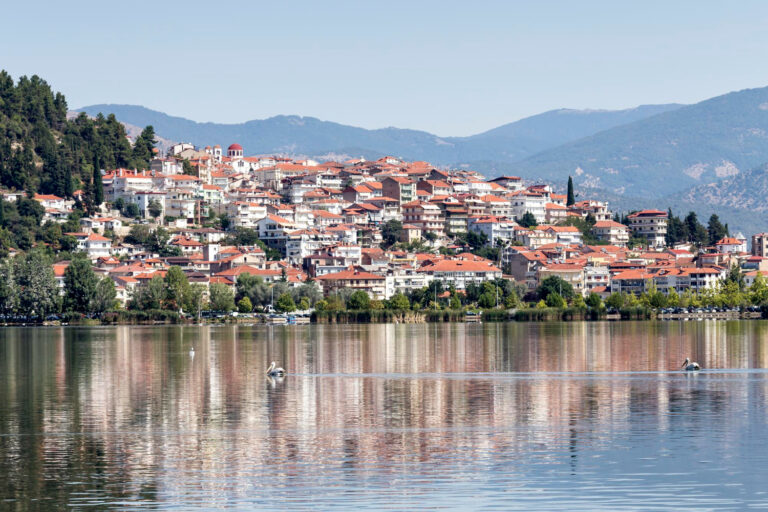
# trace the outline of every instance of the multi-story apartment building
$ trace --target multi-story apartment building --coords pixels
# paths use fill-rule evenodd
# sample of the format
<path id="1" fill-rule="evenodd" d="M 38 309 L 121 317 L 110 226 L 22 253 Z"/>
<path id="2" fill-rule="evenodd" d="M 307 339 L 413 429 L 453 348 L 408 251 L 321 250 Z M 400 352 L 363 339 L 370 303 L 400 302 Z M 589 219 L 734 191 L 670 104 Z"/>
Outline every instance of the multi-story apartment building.
<path id="1" fill-rule="evenodd" d="M 257 222 L 267 216 L 267 206 L 251 202 L 241 201 L 232 201 L 227 206 L 227 214 L 235 227 L 255 228 Z"/>
<path id="2" fill-rule="evenodd" d="M 420 201 L 413 201 L 401 205 L 402 211 L 403 223 L 413 225 L 419 227 L 423 233 L 430 232 L 434 233 L 439 236 L 443 235 L 444 225 L 444 221 L 441 210 L 437 205 Z"/>
<path id="3" fill-rule="evenodd" d="M 591 230 L 593 234 L 597 239 L 619 247 L 624 247 L 627 245 L 629 238 L 629 232 L 627 226 L 612 220 L 602 220 L 595 223 Z"/>
<path id="4" fill-rule="evenodd" d="M 546 222 L 546 205 L 549 201 L 546 195 L 542 193 L 534 192 L 521 191 L 511 197 L 512 215 L 519 220 L 527 213 L 531 213 L 539 224 Z"/>
<path id="5" fill-rule="evenodd" d="M 416 189 L 416 182 L 408 178 L 397 176 L 388 176 L 382 182 L 382 195 L 386 197 L 390 197 L 398 200 L 401 205 L 416 200 L 417 196 Z"/>
<path id="6" fill-rule="evenodd" d="M 752 243 L 751 254 L 755 256 L 768 257 L 768 233 L 759 233 L 752 236 Z"/>
<path id="7" fill-rule="evenodd" d="M 642 210 L 629 215 L 628 217 L 630 229 L 634 235 L 646 238 L 651 246 L 658 247 L 664 247 L 667 230 L 668 216 L 667 212 L 656 210 Z"/>
<path id="8" fill-rule="evenodd" d="M 492 247 L 496 247 L 500 241 L 507 242 L 515 240 L 515 229 L 516 225 L 513 221 L 492 216 L 484 216 L 482 217 L 470 217 L 468 220 L 468 230 L 471 232 L 485 234 L 488 240 L 487 244 Z"/>
<path id="9" fill-rule="evenodd" d="M 570 207 L 569 208 L 570 211 L 578 214 L 584 217 L 591 214 L 597 221 L 606 221 L 611 219 L 611 213 L 608 209 L 607 203 L 595 200 L 585 200 L 577 202 Z"/>

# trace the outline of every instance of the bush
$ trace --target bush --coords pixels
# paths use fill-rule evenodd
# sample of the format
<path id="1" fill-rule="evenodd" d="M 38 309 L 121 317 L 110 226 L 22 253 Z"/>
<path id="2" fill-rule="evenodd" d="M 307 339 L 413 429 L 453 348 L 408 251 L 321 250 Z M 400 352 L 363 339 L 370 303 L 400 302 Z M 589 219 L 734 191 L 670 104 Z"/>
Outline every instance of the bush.
<path id="1" fill-rule="evenodd" d="M 241 313 L 250 313 L 253 309 L 252 303 L 248 297 L 244 297 L 237 303 L 238 311 Z"/>

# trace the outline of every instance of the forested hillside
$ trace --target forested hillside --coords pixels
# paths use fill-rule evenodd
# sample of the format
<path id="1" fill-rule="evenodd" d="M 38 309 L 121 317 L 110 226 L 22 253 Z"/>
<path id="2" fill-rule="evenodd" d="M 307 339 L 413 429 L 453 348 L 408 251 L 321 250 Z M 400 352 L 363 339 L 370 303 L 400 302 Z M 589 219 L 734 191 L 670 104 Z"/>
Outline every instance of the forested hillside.
<path id="1" fill-rule="evenodd" d="M 151 126 L 144 129 L 132 147 L 121 124 L 114 116 L 90 118 L 83 114 L 68 122 L 66 98 L 55 91 L 39 76 L 21 77 L 16 83 L 6 71 L 0 71 L 0 187 L 5 190 L 33 193 L 53 194 L 64 198 L 72 198 L 76 190 L 82 190 L 82 202 L 77 205 L 69 221 L 63 224 L 42 221 L 45 211 L 38 201 L 23 197 L 15 202 L 0 201 L 0 254 L 5 254 L 9 248 L 26 250 L 38 243 L 55 250 L 67 251 L 73 248 L 74 239 L 64 234 L 69 231 L 79 231 L 79 217 L 104 201 L 100 169 L 112 169 L 116 167 L 147 167 L 151 157 L 154 143 L 154 132 Z"/>
<path id="2" fill-rule="evenodd" d="M 67 105 L 65 97 L 53 89 L 39 76 L 21 77 L 16 83 L 6 71 L 0 71 L 0 185 L 8 189 L 53 194 L 67 198 L 72 197 L 75 190 L 82 189 L 87 206 L 100 203 L 103 199 L 99 170 L 120 167 L 146 167 L 152 155 L 154 136 L 152 127 L 145 128 L 133 147 L 130 143 L 123 127 L 113 115 L 106 117 L 99 115 L 94 120 L 83 114 L 70 121 L 66 119 Z"/>

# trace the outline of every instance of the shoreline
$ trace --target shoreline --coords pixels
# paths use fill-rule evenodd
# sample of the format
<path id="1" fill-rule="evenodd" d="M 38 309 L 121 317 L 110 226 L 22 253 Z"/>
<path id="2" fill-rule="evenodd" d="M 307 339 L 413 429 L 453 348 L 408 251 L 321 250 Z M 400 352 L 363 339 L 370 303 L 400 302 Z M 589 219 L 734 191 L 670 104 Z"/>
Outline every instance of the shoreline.
<path id="1" fill-rule="evenodd" d="M 278 315 L 256 314 L 252 316 L 221 314 L 215 317 L 193 319 L 166 312 L 155 316 L 150 313 L 132 316 L 128 319 L 119 314 L 112 314 L 102 319 L 65 319 L 40 322 L 21 321 L 1 323 L 0 327 L 71 326 L 80 326 L 183 325 L 273 325 L 386 324 L 457 323 L 490 323 L 533 322 L 538 323 L 584 321 L 684 321 L 715 320 L 755 320 L 767 318 L 764 312 L 748 311 L 701 311 L 686 313 L 664 313 L 645 308 L 633 308 L 612 312 L 567 308 L 561 309 L 547 308 L 545 309 L 487 310 L 475 312 L 459 310 L 429 310 L 425 311 L 397 310 L 357 310 L 317 311 L 309 315 Z"/>

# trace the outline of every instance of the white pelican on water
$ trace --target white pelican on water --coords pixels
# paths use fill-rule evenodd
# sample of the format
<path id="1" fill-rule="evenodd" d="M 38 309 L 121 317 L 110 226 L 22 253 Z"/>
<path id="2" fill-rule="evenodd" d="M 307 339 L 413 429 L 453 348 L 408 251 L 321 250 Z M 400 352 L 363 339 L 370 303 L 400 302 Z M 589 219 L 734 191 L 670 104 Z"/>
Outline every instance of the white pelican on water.
<path id="1" fill-rule="evenodd" d="M 285 376 L 286 373 L 284 369 L 280 367 L 276 369 L 274 360 L 270 365 L 266 372 L 267 376 L 272 377 L 281 377 Z"/>
<path id="2" fill-rule="evenodd" d="M 194 358 L 195 354 L 195 350 L 193 345 L 190 349 L 189 354 L 190 358 Z"/>
<path id="3" fill-rule="evenodd" d="M 701 370 L 701 369 L 700 365 L 696 362 L 690 362 L 689 358 L 686 358 L 683 364 L 682 363 L 682 368 L 686 371 L 696 371 Z"/>

